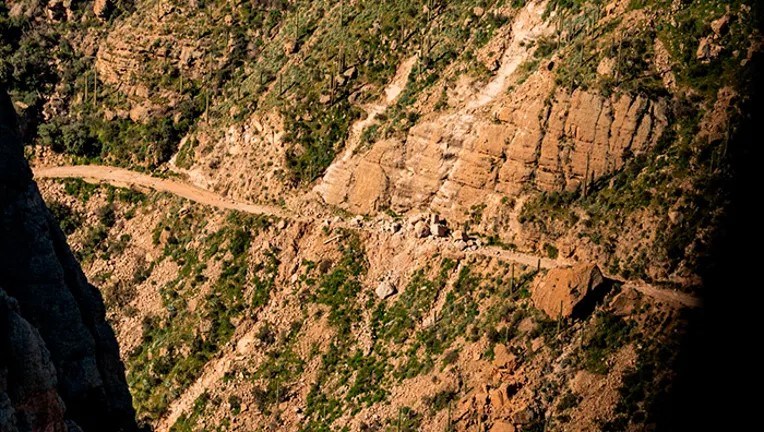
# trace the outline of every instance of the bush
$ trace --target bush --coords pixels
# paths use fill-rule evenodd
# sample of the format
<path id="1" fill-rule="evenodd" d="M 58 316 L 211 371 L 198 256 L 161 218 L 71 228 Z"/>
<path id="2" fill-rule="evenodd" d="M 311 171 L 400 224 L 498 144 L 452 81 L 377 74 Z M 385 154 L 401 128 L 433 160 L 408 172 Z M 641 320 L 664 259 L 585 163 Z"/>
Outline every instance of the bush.
<path id="1" fill-rule="evenodd" d="M 81 225 L 81 215 L 77 213 L 67 205 L 58 201 L 54 201 L 47 205 L 53 216 L 58 222 L 61 229 L 66 235 L 70 235 Z"/>
<path id="2" fill-rule="evenodd" d="M 547 243 L 545 244 L 544 245 L 544 250 L 547 256 L 552 259 L 556 259 L 557 258 L 559 254 L 558 250 L 554 245 Z"/>
<path id="3" fill-rule="evenodd" d="M 589 330 L 582 347 L 584 356 L 583 363 L 585 369 L 593 373 L 602 374 L 607 373 L 608 369 L 607 361 L 612 353 L 613 353 L 623 346 L 629 341 L 633 331 L 633 324 L 625 322 L 622 318 L 609 314 L 600 314 L 595 317 L 592 327 Z"/>
<path id="4" fill-rule="evenodd" d="M 425 400 L 425 404 L 429 407 L 431 413 L 435 413 L 447 408 L 450 403 L 456 399 L 458 392 L 450 389 L 440 391 L 431 397 L 427 397 Z"/>

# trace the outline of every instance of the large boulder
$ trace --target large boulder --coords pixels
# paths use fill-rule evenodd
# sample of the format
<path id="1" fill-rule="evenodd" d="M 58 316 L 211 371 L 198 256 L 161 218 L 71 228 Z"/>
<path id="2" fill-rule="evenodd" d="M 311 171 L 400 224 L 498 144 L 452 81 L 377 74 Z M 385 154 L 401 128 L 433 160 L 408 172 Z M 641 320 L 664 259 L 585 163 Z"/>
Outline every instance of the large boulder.
<path id="1" fill-rule="evenodd" d="M 546 313 L 550 317 L 554 319 L 560 317 L 564 318 L 583 315 L 588 312 L 604 288 L 606 280 L 596 264 L 590 263 L 574 265 L 570 267 L 551 269 L 545 278 L 539 281 L 532 290 L 532 299 L 535 306 Z"/>

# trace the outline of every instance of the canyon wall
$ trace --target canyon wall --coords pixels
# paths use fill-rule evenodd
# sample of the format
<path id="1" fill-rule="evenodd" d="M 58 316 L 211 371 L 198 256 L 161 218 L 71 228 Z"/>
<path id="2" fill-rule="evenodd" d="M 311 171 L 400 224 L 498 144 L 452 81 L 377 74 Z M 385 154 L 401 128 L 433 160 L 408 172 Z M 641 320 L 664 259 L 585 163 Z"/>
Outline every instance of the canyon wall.
<path id="1" fill-rule="evenodd" d="M 15 126 L 15 114 L 4 88 L 0 95 L 0 431 L 137 431 L 131 399 L 127 386 L 115 336 L 110 326 L 105 320 L 105 310 L 99 291 L 89 283 L 71 252 L 63 234 L 43 202 L 25 159 Z"/>

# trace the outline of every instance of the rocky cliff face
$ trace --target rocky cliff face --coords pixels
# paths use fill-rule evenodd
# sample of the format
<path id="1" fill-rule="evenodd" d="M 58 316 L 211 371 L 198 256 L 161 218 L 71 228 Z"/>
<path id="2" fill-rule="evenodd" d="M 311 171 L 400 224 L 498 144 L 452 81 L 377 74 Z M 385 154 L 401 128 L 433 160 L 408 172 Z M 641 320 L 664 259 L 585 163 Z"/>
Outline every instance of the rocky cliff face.
<path id="1" fill-rule="evenodd" d="M 353 212 L 370 213 L 389 207 L 401 212 L 427 207 L 453 218 L 464 218 L 464 209 L 485 202 L 498 202 L 505 196 L 515 196 L 528 189 L 550 192 L 563 190 L 574 191 L 622 168 L 625 161 L 634 155 L 644 153 L 656 144 L 667 124 L 665 102 L 624 95 L 609 98 L 585 91 L 555 91 L 554 78 L 548 73 L 541 73 L 528 80 L 515 92 L 497 99 L 493 105 L 493 120 L 480 120 L 468 107 L 459 112 L 433 116 L 412 128 L 403 141 L 387 140 L 376 143 L 369 152 L 357 157 L 342 169 L 329 170 L 323 180 L 322 196 L 329 203 L 346 207 Z"/>
<path id="2" fill-rule="evenodd" d="M 0 94 L 0 276 L 0 431 L 136 431 L 131 398 L 127 387 L 115 337 L 105 318 L 104 308 L 99 292 L 88 282 L 69 248 L 63 235 L 42 200 L 23 155 L 22 148 L 15 129 L 14 111 L 4 90 Z"/>

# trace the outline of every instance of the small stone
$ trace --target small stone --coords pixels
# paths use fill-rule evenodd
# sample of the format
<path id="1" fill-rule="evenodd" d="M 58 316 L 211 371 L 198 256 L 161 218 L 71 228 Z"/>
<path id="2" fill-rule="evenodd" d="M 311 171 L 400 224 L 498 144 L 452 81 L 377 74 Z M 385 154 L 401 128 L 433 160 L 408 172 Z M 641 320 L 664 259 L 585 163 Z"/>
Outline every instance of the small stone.
<path id="1" fill-rule="evenodd" d="M 110 4 L 109 0 L 95 0 L 93 7 L 93 11 L 96 16 L 101 19 L 107 18 L 109 13 L 110 8 Z"/>
<path id="2" fill-rule="evenodd" d="M 319 98 L 319 103 L 323 104 L 325 105 L 330 103 L 331 101 L 331 96 L 326 94 L 322 94 Z"/>
<path id="3" fill-rule="evenodd" d="M 293 54 L 297 52 L 297 46 L 298 48 L 296 41 L 291 40 L 286 42 L 284 46 L 284 50 L 285 54 L 289 55 Z"/>
<path id="4" fill-rule="evenodd" d="M 473 9 L 473 15 L 478 16 L 476 17 L 481 17 L 485 12 L 484 8 L 479 6 L 475 6 Z"/>
<path id="5" fill-rule="evenodd" d="M 467 242 L 465 241 L 469 240 L 469 238 L 466 233 L 462 230 L 454 230 L 452 234 L 452 236 L 455 240 L 459 241 L 459 240 Z"/>
<path id="6" fill-rule="evenodd" d="M 527 424 L 532 422 L 535 417 L 535 413 L 530 407 L 526 406 L 515 411 L 512 415 L 512 419 L 513 423 L 520 424 Z"/>
<path id="7" fill-rule="evenodd" d="M 420 220 L 414 226 L 414 234 L 416 238 L 424 238 L 430 235 L 430 229 L 428 225 L 424 221 Z"/>
<path id="8" fill-rule="evenodd" d="M 718 19 L 711 22 L 711 28 L 714 33 L 718 36 L 720 36 L 727 31 L 730 19 L 729 15 L 725 14 L 725 15 Z"/>
<path id="9" fill-rule="evenodd" d="M 344 71 L 342 75 L 346 78 L 351 79 L 355 78 L 357 75 L 357 68 L 354 66 Z"/>
<path id="10" fill-rule="evenodd" d="M 468 246 L 466 242 L 462 240 L 457 240 L 454 242 L 454 246 L 458 249 L 463 251 L 463 250 L 467 249 Z"/>
<path id="11" fill-rule="evenodd" d="M 505 345 L 501 344 L 497 344 L 494 350 L 494 366 L 500 369 L 505 369 L 511 371 L 516 367 L 517 358 L 513 353 L 509 352 Z"/>
<path id="12" fill-rule="evenodd" d="M 722 47 L 719 45 L 713 42 L 713 37 L 708 35 L 707 37 L 701 38 L 699 44 L 698 48 L 696 52 L 696 58 L 704 62 L 708 62 L 713 59 L 717 57 L 721 53 Z"/>
<path id="13" fill-rule="evenodd" d="M 446 237 L 448 231 L 446 226 L 439 223 L 435 223 L 430 225 L 430 233 L 435 237 Z"/>
<path id="14" fill-rule="evenodd" d="M 536 352 L 541 349 L 544 345 L 544 341 L 543 337 L 539 337 L 531 341 L 531 351 L 535 353 Z"/>
<path id="15" fill-rule="evenodd" d="M 395 286 L 391 282 L 386 280 L 387 281 L 382 281 L 376 289 L 375 292 L 380 299 L 384 300 L 397 293 Z"/>

